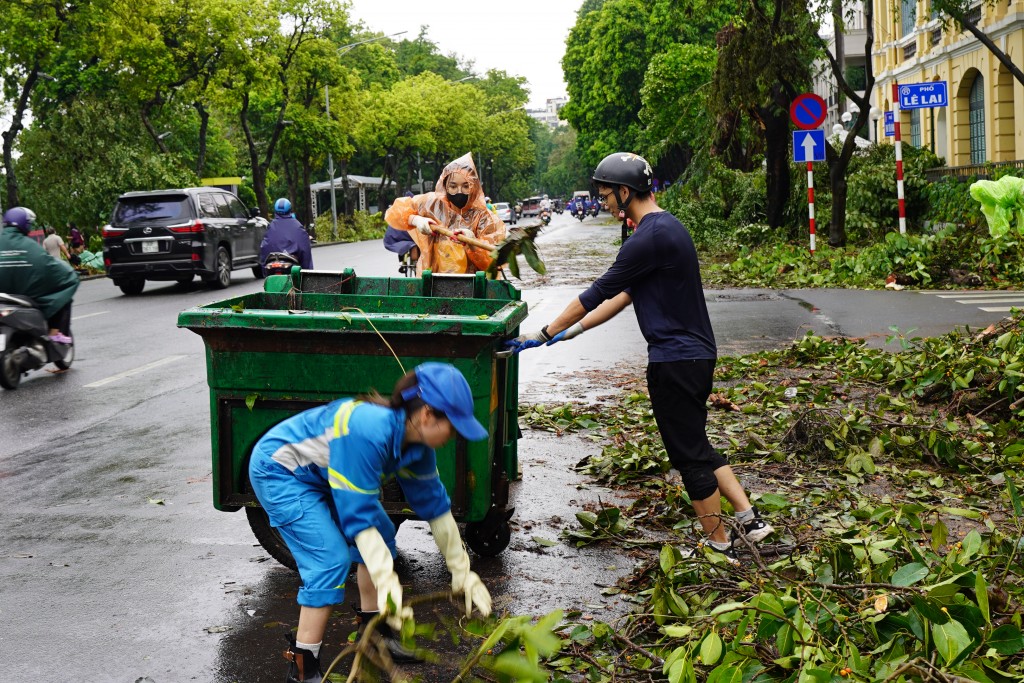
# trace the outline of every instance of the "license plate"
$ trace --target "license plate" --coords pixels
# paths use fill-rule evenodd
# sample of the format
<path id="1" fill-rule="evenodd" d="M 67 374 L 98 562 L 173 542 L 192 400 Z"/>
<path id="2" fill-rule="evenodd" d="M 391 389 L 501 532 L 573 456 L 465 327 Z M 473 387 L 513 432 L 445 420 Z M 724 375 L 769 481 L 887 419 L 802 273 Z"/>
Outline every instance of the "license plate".
<path id="1" fill-rule="evenodd" d="M 159 242 L 154 240 L 155 241 L 146 241 L 141 243 L 142 247 L 142 253 L 157 253 L 159 250 Z"/>

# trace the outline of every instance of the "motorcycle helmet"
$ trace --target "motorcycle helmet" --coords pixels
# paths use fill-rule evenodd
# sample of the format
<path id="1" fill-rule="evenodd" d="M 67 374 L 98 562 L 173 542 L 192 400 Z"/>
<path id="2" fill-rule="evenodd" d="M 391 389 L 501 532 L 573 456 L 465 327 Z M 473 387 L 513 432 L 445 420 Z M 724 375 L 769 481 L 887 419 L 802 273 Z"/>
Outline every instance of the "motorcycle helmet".
<path id="1" fill-rule="evenodd" d="M 35 227 L 36 214 L 30 209 L 23 207 L 13 207 L 3 214 L 3 226 L 8 226 L 17 227 L 24 235 L 28 235 Z"/>
<path id="2" fill-rule="evenodd" d="M 274 213 L 279 216 L 288 216 L 291 214 L 292 206 L 291 202 L 286 198 L 282 197 L 282 198 L 277 199 L 274 205 Z"/>
<path id="3" fill-rule="evenodd" d="M 591 179 L 596 183 L 607 186 L 622 185 L 628 187 L 640 193 L 649 192 L 653 186 L 653 172 L 651 166 L 644 158 L 632 153 L 615 153 L 605 157 L 598 165 Z"/>

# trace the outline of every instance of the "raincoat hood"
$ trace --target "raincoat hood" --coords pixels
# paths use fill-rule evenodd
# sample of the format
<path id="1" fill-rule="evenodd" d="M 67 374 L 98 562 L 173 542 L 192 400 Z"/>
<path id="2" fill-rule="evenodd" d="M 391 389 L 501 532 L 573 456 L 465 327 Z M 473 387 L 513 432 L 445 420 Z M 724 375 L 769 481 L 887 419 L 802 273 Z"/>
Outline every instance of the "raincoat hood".
<path id="1" fill-rule="evenodd" d="M 440 177 L 435 186 L 435 192 L 447 199 L 446 184 L 450 176 L 456 172 L 462 172 L 468 175 L 472 183 L 472 188 L 466 206 L 461 211 L 465 211 L 471 207 L 486 209 L 483 191 L 477 171 L 471 154 L 468 153 L 449 163 L 443 169 Z M 454 211 L 459 209 L 453 206 Z"/>

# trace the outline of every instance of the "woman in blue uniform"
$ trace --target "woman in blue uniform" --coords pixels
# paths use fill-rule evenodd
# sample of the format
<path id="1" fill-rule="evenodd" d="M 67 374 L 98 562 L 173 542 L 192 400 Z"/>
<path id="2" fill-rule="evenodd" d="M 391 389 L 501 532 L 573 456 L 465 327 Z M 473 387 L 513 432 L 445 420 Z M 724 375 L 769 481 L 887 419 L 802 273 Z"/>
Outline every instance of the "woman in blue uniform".
<path id="1" fill-rule="evenodd" d="M 452 590 L 465 595 L 467 614 L 475 607 L 486 617 L 490 612 L 492 599 L 477 574 L 469 570 L 469 558 L 450 510 L 451 502 L 437 471 L 435 451 L 457 434 L 469 440 L 485 439 L 488 431 L 473 417 L 473 400 L 468 382 L 453 365 L 442 363 L 424 363 L 398 381 L 390 398 L 374 395 L 341 400 L 297 414 L 272 428 L 255 446 L 248 471 L 256 496 L 292 552 L 302 580 L 297 599 L 300 606 L 299 626 L 285 656 L 289 661 L 288 682 L 321 682 L 320 647 L 333 606 L 342 602 L 351 563 L 356 561 L 360 604 L 359 618 L 365 623 L 379 611 L 387 611 L 389 595 L 395 607 L 382 632 L 394 659 L 413 659 L 393 635 L 412 611 L 402 603 L 402 587 L 393 567 L 396 530 L 380 503 L 380 486 L 386 478 L 396 475 L 411 509 L 422 519 L 426 520 L 452 574 Z"/>

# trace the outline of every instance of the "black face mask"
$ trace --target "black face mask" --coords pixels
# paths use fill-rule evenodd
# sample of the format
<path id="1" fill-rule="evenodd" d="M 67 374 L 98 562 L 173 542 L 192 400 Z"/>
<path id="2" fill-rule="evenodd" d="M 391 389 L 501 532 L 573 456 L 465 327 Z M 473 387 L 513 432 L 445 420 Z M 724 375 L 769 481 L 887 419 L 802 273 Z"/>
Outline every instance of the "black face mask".
<path id="1" fill-rule="evenodd" d="M 469 196 L 467 193 L 458 193 L 456 194 L 446 193 L 447 199 L 455 206 L 460 209 L 464 208 L 468 202 Z"/>

